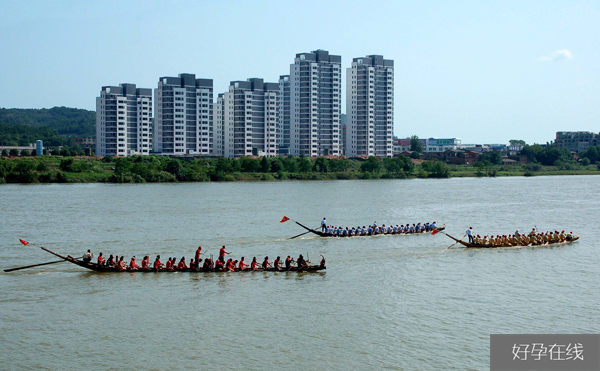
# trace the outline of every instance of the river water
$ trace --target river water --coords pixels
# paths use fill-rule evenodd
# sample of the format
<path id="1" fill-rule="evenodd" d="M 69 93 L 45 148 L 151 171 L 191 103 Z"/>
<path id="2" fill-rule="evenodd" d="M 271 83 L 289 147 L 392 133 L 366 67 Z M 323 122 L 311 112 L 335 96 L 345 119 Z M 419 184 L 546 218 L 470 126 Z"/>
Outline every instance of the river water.
<path id="1" fill-rule="evenodd" d="M 315 263 L 325 254 L 328 269 L 322 273 L 249 273 L 99 274 L 65 263 L 0 274 L 0 368 L 9 370 L 66 369 L 253 369 L 317 369 L 468 370 L 489 370 L 489 335 L 497 333 L 600 333 L 599 242 L 595 231 L 600 214 L 599 176 L 548 177 L 481 179 L 209 183 L 123 185 L 92 184 L 0 185 L 0 269 L 57 260 L 36 246 L 21 247 L 18 238 L 78 257 L 86 250 L 129 256 L 191 257 L 198 244 L 214 256 L 224 244 L 234 257 L 258 258 L 305 254 Z M 322 239 L 308 235 L 292 240 L 286 239 L 304 231 L 292 222 L 278 223 L 283 215 L 317 228 L 322 217 L 337 225 L 398 224 L 436 221 L 447 226 L 447 232 L 460 238 L 470 225 L 479 234 L 509 234 L 516 229 L 571 230 L 582 237 L 577 243 L 554 247 L 444 250 L 453 242 L 444 235 L 382 236 L 368 238 Z"/>

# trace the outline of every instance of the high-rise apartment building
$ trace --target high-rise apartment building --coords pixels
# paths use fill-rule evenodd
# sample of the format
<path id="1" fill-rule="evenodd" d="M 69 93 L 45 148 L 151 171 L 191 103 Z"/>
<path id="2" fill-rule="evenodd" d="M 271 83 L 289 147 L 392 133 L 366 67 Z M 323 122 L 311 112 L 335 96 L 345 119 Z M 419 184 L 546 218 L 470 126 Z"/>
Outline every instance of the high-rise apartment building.
<path id="1" fill-rule="evenodd" d="M 219 93 L 215 103 L 213 105 L 213 128 L 214 132 L 213 149 L 212 155 L 223 157 L 225 153 L 226 140 L 225 137 L 224 114 L 225 105 L 224 104 L 224 93 Z M 230 141 L 229 136 L 227 139 L 227 143 L 231 142 Z"/>
<path id="2" fill-rule="evenodd" d="M 154 152 L 164 155 L 179 155 L 190 154 L 211 155 L 213 151 L 213 79 L 196 79 L 195 74 L 179 74 L 179 77 L 161 77 L 155 90 L 155 119 L 153 143 Z"/>
<path id="3" fill-rule="evenodd" d="M 347 91 L 346 101 L 347 117 L 345 141 L 345 149 L 347 157 L 364 155 L 369 156 L 393 157 L 394 93 L 394 65 L 393 60 L 387 60 L 379 55 L 371 55 L 366 57 L 354 58 L 351 67 L 347 69 L 346 87 Z"/>
<path id="4" fill-rule="evenodd" d="M 117 87 L 113 86 L 103 86 L 100 95 L 96 100 L 96 155 L 113 156 L 148 155 L 152 148 L 152 89 L 136 88 L 136 84 L 121 84 Z"/>
<path id="5" fill-rule="evenodd" d="M 290 155 L 290 75 L 282 75 L 279 79 L 279 120 L 277 132 L 277 137 L 280 155 Z"/>
<path id="6" fill-rule="evenodd" d="M 310 53 L 297 54 L 294 63 L 290 67 L 290 153 L 296 155 L 303 154 L 307 156 L 341 155 L 341 127 L 340 123 L 341 107 L 341 56 L 330 55 L 328 51 L 318 50 Z"/>
<path id="7" fill-rule="evenodd" d="M 222 119 L 223 125 L 224 157 L 235 157 L 251 155 L 255 155 L 272 157 L 278 155 L 277 131 L 278 121 L 279 83 L 265 83 L 263 79 L 253 78 L 244 81 L 232 81 L 228 92 L 223 94 L 223 110 Z"/>

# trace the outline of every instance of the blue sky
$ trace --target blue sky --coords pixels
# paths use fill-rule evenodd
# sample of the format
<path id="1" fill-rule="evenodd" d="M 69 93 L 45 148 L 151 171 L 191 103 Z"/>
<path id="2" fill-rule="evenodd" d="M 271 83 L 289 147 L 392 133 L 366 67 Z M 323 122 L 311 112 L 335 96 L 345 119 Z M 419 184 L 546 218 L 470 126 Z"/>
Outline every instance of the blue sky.
<path id="1" fill-rule="evenodd" d="M 258 77 L 275 82 L 280 75 L 287 74 L 296 53 L 324 49 L 341 56 L 344 71 L 353 58 L 377 53 L 395 61 L 395 135 L 404 137 L 416 134 L 422 137 L 459 137 L 466 143 L 505 143 L 512 138 L 541 143 L 554 139 L 556 131 L 600 131 L 600 1 L 219 1 L 25 1 L 4 2 L 0 7 L 0 69 L 4 86 L 0 91 L 0 108 L 44 108 L 66 106 L 95 110 L 95 100 L 102 86 L 130 82 L 142 87 L 155 88 L 160 76 L 174 76 L 183 72 L 214 79 L 215 94 L 227 90 L 229 81 Z"/>

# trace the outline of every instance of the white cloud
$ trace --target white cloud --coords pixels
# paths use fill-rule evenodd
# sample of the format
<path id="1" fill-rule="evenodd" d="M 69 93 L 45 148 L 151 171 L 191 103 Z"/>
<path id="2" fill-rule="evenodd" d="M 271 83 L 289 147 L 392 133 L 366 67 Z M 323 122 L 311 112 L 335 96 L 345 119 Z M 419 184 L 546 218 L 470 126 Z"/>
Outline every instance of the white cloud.
<path id="1" fill-rule="evenodd" d="M 563 50 L 558 50 L 552 53 L 551 55 L 547 56 L 543 56 L 538 59 L 541 61 L 550 61 L 567 60 L 571 60 L 573 59 L 573 55 L 570 51 L 566 49 L 561 49 Z"/>

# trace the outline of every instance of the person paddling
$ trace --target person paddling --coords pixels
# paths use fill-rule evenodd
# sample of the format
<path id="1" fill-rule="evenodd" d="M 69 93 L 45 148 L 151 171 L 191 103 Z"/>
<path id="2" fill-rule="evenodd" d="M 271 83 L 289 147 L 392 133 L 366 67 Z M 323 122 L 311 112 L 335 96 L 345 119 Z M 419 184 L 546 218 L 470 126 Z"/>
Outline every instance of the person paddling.
<path id="1" fill-rule="evenodd" d="M 104 253 L 100 252 L 98 257 L 97 259 L 98 263 L 96 264 L 100 265 L 103 265 L 105 261 L 103 255 L 103 254 Z"/>
<path id="2" fill-rule="evenodd" d="M 160 271 L 162 269 L 163 265 L 161 261 L 160 260 L 160 255 L 157 255 L 153 266 L 156 271 Z"/>
<path id="3" fill-rule="evenodd" d="M 138 270 L 139 268 L 139 267 L 136 263 L 136 258 L 137 257 L 133 256 L 130 261 L 129 268 L 129 270 Z"/>
<path id="4" fill-rule="evenodd" d="M 90 263 L 92 258 L 93 258 L 93 255 L 89 249 L 88 249 L 86 253 L 84 254 L 82 258 L 83 262 L 88 263 Z"/>

